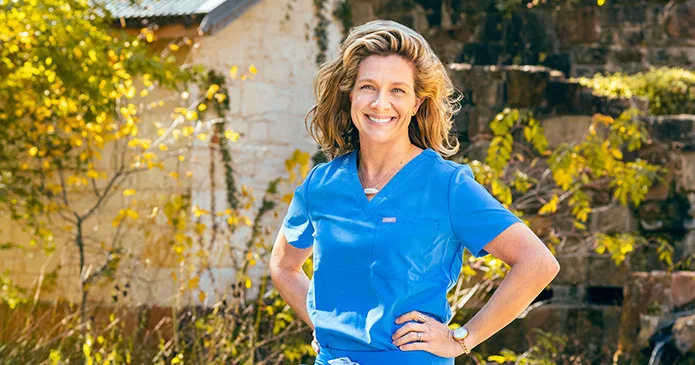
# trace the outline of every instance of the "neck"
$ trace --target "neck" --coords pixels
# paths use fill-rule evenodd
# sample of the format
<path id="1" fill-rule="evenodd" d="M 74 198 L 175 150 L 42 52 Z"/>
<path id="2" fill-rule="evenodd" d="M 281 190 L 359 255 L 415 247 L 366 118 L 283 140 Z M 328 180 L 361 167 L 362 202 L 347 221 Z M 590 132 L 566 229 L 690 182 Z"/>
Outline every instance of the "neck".
<path id="1" fill-rule="evenodd" d="M 408 138 L 402 142 L 377 145 L 366 143 L 360 145 L 359 153 L 358 166 L 362 171 L 363 175 L 372 180 L 376 177 L 381 176 L 400 162 L 407 163 L 413 156 L 417 156 L 414 150 L 421 151 L 421 149 L 411 144 Z"/>

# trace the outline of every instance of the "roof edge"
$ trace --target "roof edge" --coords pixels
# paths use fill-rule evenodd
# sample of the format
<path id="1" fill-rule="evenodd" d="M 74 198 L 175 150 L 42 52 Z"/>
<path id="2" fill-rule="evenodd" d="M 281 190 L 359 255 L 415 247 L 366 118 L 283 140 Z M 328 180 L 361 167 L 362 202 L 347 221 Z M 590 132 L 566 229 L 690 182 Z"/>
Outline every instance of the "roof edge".
<path id="1" fill-rule="evenodd" d="M 203 34 L 211 35 L 216 33 L 223 28 L 242 15 L 255 4 L 259 2 L 259 0 L 242 0 L 238 2 L 225 1 L 216 8 L 209 12 L 202 20 L 198 29 L 198 33 Z"/>

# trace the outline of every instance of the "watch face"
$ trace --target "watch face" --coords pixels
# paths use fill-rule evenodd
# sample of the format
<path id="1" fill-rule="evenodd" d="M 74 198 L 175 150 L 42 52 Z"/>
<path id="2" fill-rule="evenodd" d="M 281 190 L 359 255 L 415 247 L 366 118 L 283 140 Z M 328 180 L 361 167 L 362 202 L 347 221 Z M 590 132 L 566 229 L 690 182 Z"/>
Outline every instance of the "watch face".
<path id="1" fill-rule="evenodd" d="M 455 329 L 453 334 L 455 339 L 459 340 L 464 339 L 468 336 L 468 332 L 466 328 L 464 327 L 460 327 L 456 329 Z"/>

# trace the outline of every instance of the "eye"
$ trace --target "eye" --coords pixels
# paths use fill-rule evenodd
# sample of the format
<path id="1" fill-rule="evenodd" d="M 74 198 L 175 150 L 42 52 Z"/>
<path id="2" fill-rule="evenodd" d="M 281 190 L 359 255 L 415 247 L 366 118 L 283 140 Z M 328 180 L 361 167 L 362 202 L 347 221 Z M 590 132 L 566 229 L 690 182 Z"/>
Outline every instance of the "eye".
<path id="1" fill-rule="evenodd" d="M 371 85 L 364 85 L 359 89 L 372 88 L 374 87 Z"/>
<path id="2" fill-rule="evenodd" d="M 395 88 L 392 90 L 398 91 L 404 93 L 406 92 L 402 89 L 400 88 Z"/>

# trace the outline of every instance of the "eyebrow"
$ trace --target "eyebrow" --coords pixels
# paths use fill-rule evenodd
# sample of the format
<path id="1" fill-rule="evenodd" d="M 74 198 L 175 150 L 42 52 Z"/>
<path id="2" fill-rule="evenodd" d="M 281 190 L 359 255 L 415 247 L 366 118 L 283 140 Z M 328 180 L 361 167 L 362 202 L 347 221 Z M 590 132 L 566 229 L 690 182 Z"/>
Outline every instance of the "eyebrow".
<path id="1" fill-rule="evenodd" d="M 362 83 L 367 82 L 376 83 L 376 81 L 372 79 L 368 78 L 364 78 L 366 79 L 360 79 L 356 82 L 358 83 Z M 394 85 L 402 85 L 408 87 L 410 87 L 410 85 L 406 83 L 398 81 L 391 84 Z"/>

